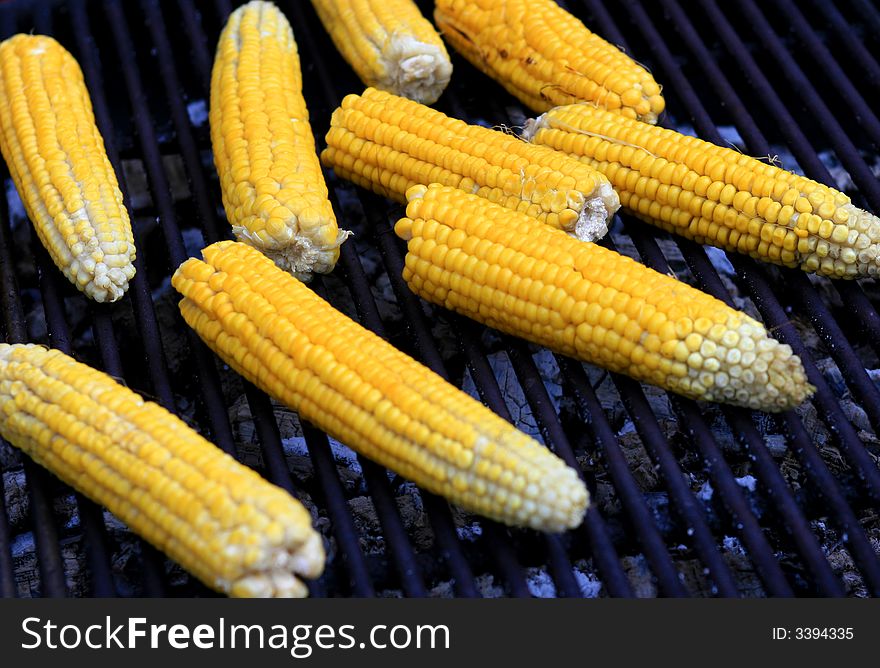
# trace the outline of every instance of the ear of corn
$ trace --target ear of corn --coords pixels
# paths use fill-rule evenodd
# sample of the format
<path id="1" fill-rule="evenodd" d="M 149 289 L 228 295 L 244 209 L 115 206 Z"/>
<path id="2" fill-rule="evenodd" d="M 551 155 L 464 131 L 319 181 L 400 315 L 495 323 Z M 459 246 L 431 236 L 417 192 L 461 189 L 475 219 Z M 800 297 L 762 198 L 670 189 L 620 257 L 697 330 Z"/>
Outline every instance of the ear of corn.
<path id="1" fill-rule="evenodd" d="M 368 89 L 361 95 L 348 95 L 333 115 L 322 160 L 339 175 L 380 194 L 404 202 L 406 190 L 413 185 L 437 182 L 463 189 L 502 205 L 528 214 L 585 240 L 600 239 L 607 231 L 607 221 L 619 207 L 618 197 L 604 176 L 583 164 L 544 147 L 533 146 L 510 135 L 457 120 L 421 104 L 374 89 Z"/>
<path id="2" fill-rule="evenodd" d="M 214 159 L 220 180 L 224 207 L 235 234 L 240 240 L 263 251 L 284 269 L 306 280 L 313 272 L 328 273 L 338 260 L 339 246 L 348 234 L 339 230 L 318 159 L 302 89 L 300 63 L 291 27 L 279 9 L 272 3 L 255 0 L 240 7 L 231 14 L 220 36 L 212 73 L 210 111 L 209 115 Z"/>
<path id="3" fill-rule="evenodd" d="M 620 50 L 586 28 L 582 22 L 559 6 L 555 0 L 435 0 L 435 22 L 447 41 L 476 67 L 495 79 L 525 104 L 537 111 L 544 111 L 556 105 L 589 102 L 625 116 L 653 123 L 665 107 L 660 88 L 648 71 Z"/>
<path id="4" fill-rule="evenodd" d="M 0 43 L 0 148 L 22 201 L 42 243 L 63 274 L 87 296 L 99 302 L 113 302 L 122 297 L 135 273 L 134 262 L 136 254 L 131 226 L 115 174 L 105 151 L 103 140 L 95 123 L 91 104 L 81 71 L 75 59 L 56 41 L 48 36 L 18 34 Z"/>
<path id="5" fill-rule="evenodd" d="M 180 266 L 171 282 L 183 296 L 180 306 L 184 319 L 221 358 L 245 378 L 358 452 L 469 510 L 501 521 L 548 531 L 560 531 L 580 524 L 587 504 L 587 490 L 574 471 L 541 445 L 438 376 L 335 309 L 294 278 L 282 272 L 248 246 L 234 242 L 219 242 L 203 250 L 204 261 L 191 259 Z"/>
<path id="6" fill-rule="evenodd" d="M 880 218 L 854 206 L 844 193 L 740 153 L 674 131 L 621 118 L 584 104 L 555 108 L 527 124 L 526 135 L 532 142 L 562 151 L 599 170 L 609 178 L 620 195 L 621 204 L 633 214 L 672 233 L 759 259 L 832 277 L 853 278 L 878 275 L 880 271 Z"/>
<path id="7" fill-rule="evenodd" d="M 435 102 L 446 88 L 452 73 L 452 65 L 442 40 L 428 20 L 424 18 L 413 0 L 312 0 L 313 5 L 336 46 L 364 83 L 427 104 Z"/>
<path id="8" fill-rule="evenodd" d="M 685 284 L 595 244 L 579 242 L 523 214 L 516 213 L 456 189 L 435 184 L 411 188 L 406 214 L 394 229 L 408 243 L 404 277 L 411 289 L 423 298 L 498 329 L 545 346 L 556 351 L 696 399 L 723 402 L 776 412 L 798 405 L 813 392 L 799 358 L 785 345 L 769 337 L 764 327 L 754 319 Z"/>
<path id="9" fill-rule="evenodd" d="M 323 569 L 324 553 L 320 535 L 311 527 L 309 514 L 299 502 L 205 440 L 174 415 L 115 382 L 109 376 L 76 361 L 61 352 L 30 344 L 0 345 L 0 435 L 76 489 L 101 504 L 212 588 L 236 596 L 303 596 L 308 593 L 300 577 L 317 577 Z"/>

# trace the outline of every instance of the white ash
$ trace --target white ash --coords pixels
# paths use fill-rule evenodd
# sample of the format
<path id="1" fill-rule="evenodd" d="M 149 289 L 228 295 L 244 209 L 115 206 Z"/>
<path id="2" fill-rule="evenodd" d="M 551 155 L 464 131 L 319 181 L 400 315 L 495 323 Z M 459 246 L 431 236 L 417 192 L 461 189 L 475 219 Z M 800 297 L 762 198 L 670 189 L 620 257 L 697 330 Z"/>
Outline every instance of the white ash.
<path id="1" fill-rule="evenodd" d="M 474 577 L 477 590 L 481 597 L 486 598 L 499 598 L 507 596 L 504 588 L 496 584 L 495 581 L 494 576 L 490 574 L 485 574 Z"/>
<path id="2" fill-rule="evenodd" d="M 576 565 L 573 571 L 574 576 L 578 584 L 581 594 L 585 598 L 599 598 L 603 589 L 602 581 L 596 575 L 591 572 L 585 572 L 579 569 Z"/>
<path id="3" fill-rule="evenodd" d="M 14 231 L 18 227 L 23 224 L 28 223 L 28 217 L 22 201 L 12 179 L 8 178 L 5 182 L 5 192 L 9 218 L 10 229 Z"/>
<path id="4" fill-rule="evenodd" d="M 784 456 L 788 449 L 788 448 L 785 436 L 778 434 L 771 434 L 764 437 L 765 445 L 772 456 L 777 458 Z"/>
<path id="5" fill-rule="evenodd" d="M 474 542 L 482 536 L 483 531 L 481 525 L 475 521 L 455 529 L 459 539 L 468 542 Z"/>
<path id="6" fill-rule="evenodd" d="M 543 442 L 534 416 L 522 390 L 510 361 L 506 353 L 488 353 L 487 358 L 500 389 L 515 426 L 522 431 L 536 439 Z M 463 391 L 479 401 L 479 393 L 468 368 L 464 375 L 462 386 Z"/>
<path id="7" fill-rule="evenodd" d="M 727 254 L 724 250 L 711 246 L 703 246 L 706 252 L 710 262 L 717 271 L 723 276 L 730 278 L 735 277 L 736 272 Z"/>
<path id="8" fill-rule="evenodd" d="M 639 598 L 654 598 L 659 594 L 650 568 L 644 555 L 640 553 L 634 556 L 626 556 L 621 558 L 621 563 L 633 589 L 635 596 Z"/>
<path id="9" fill-rule="evenodd" d="M 34 552 L 35 548 L 35 543 L 33 533 L 29 531 L 13 536 L 10 548 L 13 558 L 19 558 L 30 552 Z"/>
<path id="10" fill-rule="evenodd" d="M 556 588 L 552 578 L 544 568 L 537 568 L 533 567 L 526 570 L 526 583 L 529 591 L 532 596 L 538 598 L 556 598 Z"/>
<path id="11" fill-rule="evenodd" d="M 847 393 L 846 383 L 836 363 L 829 357 L 819 359 L 815 360 L 815 364 L 834 393 L 839 397 Z"/>
<path id="12" fill-rule="evenodd" d="M 849 399 L 841 399 L 840 404 L 841 408 L 848 421 L 858 430 L 869 434 L 873 429 L 867 414 L 863 408 Z"/>
<path id="13" fill-rule="evenodd" d="M 723 537 L 722 544 L 725 551 L 739 555 L 746 556 L 746 550 L 742 545 L 738 537 L 734 536 L 725 536 Z"/>
<path id="14" fill-rule="evenodd" d="M 621 428 L 618 430 L 617 435 L 620 436 L 624 436 L 632 434 L 636 434 L 636 429 L 634 423 L 630 420 L 626 420 Z"/>
<path id="15" fill-rule="evenodd" d="M 552 353 L 548 349 L 540 348 L 532 355 L 532 357 L 538 369 L 545 388 L 555 411 L 559 412 L 561 399 L 563 394 L 561 382 L 562 382 L 560 370 Z"/>
<path id="16" fill-rule="evenodd" d="M 711 500 L 714 494 L 714 490 L 710 482 L 706 481 L 701 485 L 700 489 L 696 492 L 695 496 L 702 501 L 707 502 Z"/>
<path id="17" fill-rule="evenodd" d="M 735 478 L 735 482 L 740 486 L 746 489 L 751 492 L 754 492 L 756 488 L 756 480 L 754 476 L 750 475 L 746 475 L 744 476 Z"/>
<path id="18" fill-rule="evenodd" d="M 205 99 L 199 99 L 191 101 L 187 105 L 187 112 L 190 122 L 193 127 L 201 127 L 208 121 L 208 111 L 207 104 Z"/>
<path id="19" fill-rule="evenodd" d="M 5 502 L 7 519 L 12 535 L 22 529 L 29 520 L 30 516 L 30 498 L 26 491 L 24 469 L 18 469 L 3 472 L 3 487 L 5 491 Z"/>
<path id="20" fill-rule="evenodd" d="M 866 369 L 866 372 L 870 380 L 880 389 L 880 369 L 874 368 L 872 369 Z"/>

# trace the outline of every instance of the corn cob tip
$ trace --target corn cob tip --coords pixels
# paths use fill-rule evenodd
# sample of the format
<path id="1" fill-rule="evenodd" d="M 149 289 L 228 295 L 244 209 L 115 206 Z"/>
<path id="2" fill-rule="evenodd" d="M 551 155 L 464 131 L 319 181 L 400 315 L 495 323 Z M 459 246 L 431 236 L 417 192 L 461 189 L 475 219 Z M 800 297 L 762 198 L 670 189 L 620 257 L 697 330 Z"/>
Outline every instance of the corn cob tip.
<path id="1" fill-rule="evenodd" d="M 424 104 L 431 104 L 437 101 L 449 82 L 452 74 L 452 67 L 448 55 L 442 45 L 427 44 L 410 35 L 395 35 L 391 36 L 379 57 L 386 76 L 375 84 L 377 88 L 387 90 Z"/>
<path id="2" fill-rule="evenodd" d="M 323 569 L 326 556 L 320 534 L 313 531 L 304 541 L 277 547 L 266 560 L 270 565 L 246 574 L 231 584 L 219 583 L 222 590 L 228 591 L 232 596 L 240 598 L 303 598 L 308 596 L 308 588 L 301 578 L 317 578 Z"/>
<path id="3" fill-rule="evenodd" d="M 319 244 L 304 234 L 295 233 L 286 245 L 266 244 L 258 237 L 254 235 L 244 226 L 233 225 L 232 229 L 237 239 L 261 251 L 282 269 L 292 274 L 300 280 L 308 282 L 314 273 L 325 274 L 332 270 L 338 259 L 341 245 L 351 234 L 349 230 L 338 229 L 335 241 L 330 244 Z M 287 229 L 293 229 L 293 224 Z"/>
<path id="4" fill-rule="evenodd" d="M 724 327 L 713 327 L 708 319 L 695 319 L 692 326 L 694 331 L 677 344 L 670 354 L 677 361 L 687 365 L 687 376 L 671 379 L 671 389 L 699 400 L 725 403 L 768 412 L 778 412 L 795 408 L 815 393 L 815 387 L 809 383 L 802 362 L 788 344 L 783 344 L 769 335 L 763 324 L 740 312 L 732 311 Z"/>

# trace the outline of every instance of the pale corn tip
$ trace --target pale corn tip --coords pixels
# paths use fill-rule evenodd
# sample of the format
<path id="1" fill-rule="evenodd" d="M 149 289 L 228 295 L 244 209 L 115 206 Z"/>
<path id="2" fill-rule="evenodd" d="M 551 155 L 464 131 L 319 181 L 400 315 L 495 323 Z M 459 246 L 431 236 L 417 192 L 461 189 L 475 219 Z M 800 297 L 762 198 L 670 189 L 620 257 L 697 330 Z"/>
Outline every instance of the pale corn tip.
<path id="1" fill-rule="evenodd" d="M 615 116 L 587 104 L 557 107 L 526 123 L 524 139 L 567 153 L 605 174 L 619 193 L 622 206 L 632 214 L 667 231 L 757 259 L 837 278 L 855 278 L 880 275 L 880 218 L 854 206 L 843 192 L 729 149 L 666 129 Z"/>
<path id="2" fill-rule="evenodd" d="M 322 22 L 338 49 L 365 84 L 427 104 L 435 102 L 449 83 L 452 72 L 451 61 L 442 40 L 429 21 L 422 16 L 416 4 L 411 0 L 311 0 Z"/>
<path id="3" fill-rule="evenodd" d="M 301 578 L 319 577 L 325 560 L 322 538 L 311 526 L 310 514 L 299 502 L 205 440 L 173 414 L 115 382 L 112 378 L 58 351 L 31 344 L 0 344 L 0 435 L 83 494 L 106 507 L 139 534 L 215 590 L 234 596 L 306 596 L 307 589 Z"/>
<path id="4" fill-rule="evenodd" d="M 408 243 L 403 278 L 419 296 L 502 331 L 697 400 L 722 402 L 767 411 L 781 411 L 799 405 L 814 392 L 801 362 L 789 346 L 772 339 L 760 322 L 687 285 L 597 245 L 579 242 L 531 218 L 451 187 L 436 184 L 416 190 L 395 230 Z"/>
<path id="5" fill-rule="evenodd" d="M 344 315 L 248 245 L 226 241 L 204 248 L 203 260 L 189 259 L 176 270 L 171 282 L 183 297 L 179 305 L 184 319 L 222 359 L 251 382 L 352 449 L 470 511 L 507 523 L 547 531 L 561 531 L 581 523 L 588 503 L 587 488 L 570 467 L 535 440 L 523 434 L 475 400 Z M 250 579 L 247 586 L 266 586 Z"/>

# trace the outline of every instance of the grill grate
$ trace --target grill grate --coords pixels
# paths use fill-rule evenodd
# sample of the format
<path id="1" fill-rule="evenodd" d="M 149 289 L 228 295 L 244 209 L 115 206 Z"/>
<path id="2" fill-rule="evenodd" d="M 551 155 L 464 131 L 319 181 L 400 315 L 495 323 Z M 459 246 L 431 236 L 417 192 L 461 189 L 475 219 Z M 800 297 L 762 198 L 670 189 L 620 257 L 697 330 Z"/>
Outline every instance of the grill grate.
<path id="1" fill-rule="evenodd" d="M 80 60 L 98 121 L 131 211 L 139 250 L 136 276 L 125 300 L 109 307 L 90 304 L 61 278 L 24 219 L 5 170 L 7 204 L 0 207 L 0 328 L 7 341 L 37 340 L 72 352 L 182 415 L 222 448 L 246 461 L 316 510 L 319 526 L 331 543 L 331 562 L 310 591 L 315 596 L 537 595 L 613 595 L 880 595 L 880 468 L 880 393 L 868 368 L 880 367 L 880 319 L 875 282 L 837 283 L 721 255 L 621 216 L 606 244 L 759 316 L 802 357 L 817 394 L 810 406 L 774 418 L 740 409 L 703 406 L 528 346 L 419 301 L 402 282 L 403 248 L 391 230 L 399 209 L 328 174 L 331 197 L 343 227 L 355 230 L 333 275 L 314 281 L 318 293 L 449 380 L 466 385 L 497 413 L 536 433 L 583 476 L 596 500 L 582 527 L 563 536 L 541 536 L 464 516 L 436 496 L 407 489 L 403 481 L 364 459 L 349 460 L 320 430 L 300 425 L 308 454 L 292 452 L 288 438 L 291 416 L 221 365 L 181 321 L 167 280 L 172 269 L 202 246 L 229 235 L 209 154 L 207 124 L 191 117 L 207 97 L 213 46 L 231 2 L 80 0 L 61 3 L 11 1 L 0 7 L 0 36 L 31 30 L 55 35 Z M 647 63 L 666 86 L 667 123 L 722 144 L 735 133 L 743 150 L 755 156 L 784 152 L 786 164 L 826 183 L 844 175 L 856 203 L 880 211 L 880 187 L 875 176 L 880 125 L 866 98 L 880 87 L 878 10 L 866 0 L 831 3 L 809 0 L 810 15 L 790 0 L 694 3 L 626 1 L 609 7 L 596 0 L 562 3 L 600 33 Z M 2 444 L 0 450 L 0 596 L 212 595 L 102 511 Z M 333 48 L 307 2 L 279 2 L 294 26 L 303 64 L 305 92 L 319 144 L 341 95 L 363 88 Z M 456 58 L 453 84 L 438 106 L 453 115 L 484 124 L 519 122 L 528 114 L 497 86 Z M 243 413 L 248 414 L 257 447 L 242 447 Z M 364 526 L 355 497 L 366 500 L 376 527 Z"/>

